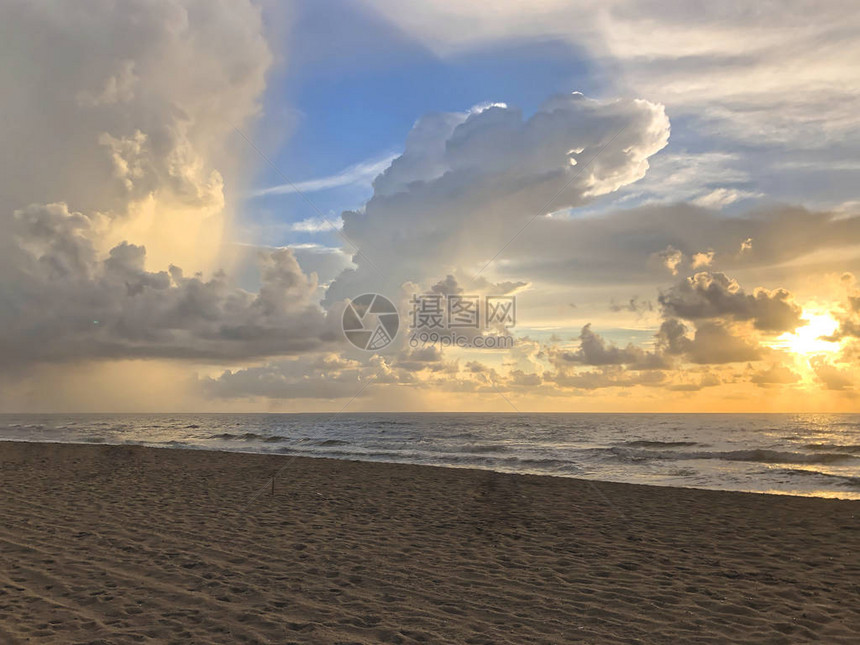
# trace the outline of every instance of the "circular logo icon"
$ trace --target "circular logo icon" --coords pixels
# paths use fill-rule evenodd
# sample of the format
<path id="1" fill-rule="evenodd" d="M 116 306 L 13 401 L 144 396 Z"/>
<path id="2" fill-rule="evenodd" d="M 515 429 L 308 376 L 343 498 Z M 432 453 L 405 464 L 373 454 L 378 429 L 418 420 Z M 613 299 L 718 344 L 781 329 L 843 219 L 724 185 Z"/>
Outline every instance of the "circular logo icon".
<path id="1" fill-rule="evenodd" d="M 396 336 L 399 326 L 399 315 L 393 303 L 382 295 L 370 293 L 361 295 L 349 302 L 344 310 L 342 320 L 342 328 L 346 337 L 352 345 L 360 349 L 370 351 L 378 351 L 390 344 Z"/>

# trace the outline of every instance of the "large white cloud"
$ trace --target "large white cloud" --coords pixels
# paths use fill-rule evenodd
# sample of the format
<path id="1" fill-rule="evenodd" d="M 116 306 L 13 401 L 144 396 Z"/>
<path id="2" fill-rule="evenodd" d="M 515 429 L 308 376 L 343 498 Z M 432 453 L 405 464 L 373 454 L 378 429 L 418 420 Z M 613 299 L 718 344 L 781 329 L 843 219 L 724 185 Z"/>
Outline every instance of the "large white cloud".
<path id="1" fill-rule="evenodd" d="M 655 173 L 634 189 L 621 192 L 618 199 L 647 200 L 691 200 L 703 206 L 736 209 L 738 201 L 774 198 L 816 209 L 835 209 L 851 203 L 856 211 L 857 160 L 860 146 L 860 7 L 854 0 L 772 2 L 681 0 L 503 0 L 496 2 L 444 0 L 364 0 L 367 5 L 442 57 L 467 60 L 474 52 L 520 50 L 554 41 L 570 47 L 572 60 L 586 60 L 589 71 L 584 83 L 597 84 L 608 94 L 642 97 L 665 105 L 678 134 L 670 150 L 654 159 Z M 696 168 L 697 181 L 680 183 L 685 172 L 678 172 L 671 158 L 681 159 L 685 167 L 713 166 L 709 178 Z"/>
<path id="2" fill-rule="evenodd" d="M 272 57 L 264 36 L 259 10 L 246 0 L 131 0 L 120 3 L 104 0 L 69 3 L 61 0 L 11 0 L 0 5 L 0 86 L 4 87 L 0 145 L 6 152 L 0 162 L 0 227 L 6 227 L 15 211 L 35 203 L 67 203 L 72 210 L 105 216 L 111 224 L 98 231 L 100 251 L 129 238 L 148 247 L 150 264 L 164 270 L 173 261 L 194 269 L 210 268 L 226 225 L 229 196 L 224 185 L 234 178 L 243 159 L 226 145 L 235 127 L 245 127 L 257 111 Z"/>
<path id="3" fill-rule="evenodd" d="M 532 218 L 560 209 L 581 205 L 643 177 L 648 167 L 648 158 L 667 144 L 670 125 L 662 106 L 642 100 L 596 101 L 575 93 L 551 98 L 527 120 L 518 109 L 496 104 L 463 114 L 431 115 L 420 120 L 407 140 L 405 151 L 374 183 L 375 193 L 362 212 L 345 212 L 343 233 L 358 247 L 357 270 L 344 273 L 329 289 L 329 300 L 350 297 L 367 290 L 385 288 L 392 290 L 407 280 L 421 284 L 456 270 L 476 271 L 510 241 Z"/>

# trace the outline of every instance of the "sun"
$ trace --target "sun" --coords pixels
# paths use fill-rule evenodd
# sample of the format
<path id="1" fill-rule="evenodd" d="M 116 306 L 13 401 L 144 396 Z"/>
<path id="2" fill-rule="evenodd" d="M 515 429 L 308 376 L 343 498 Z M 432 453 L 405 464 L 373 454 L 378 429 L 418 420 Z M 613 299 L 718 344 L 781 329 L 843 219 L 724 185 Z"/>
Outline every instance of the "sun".
<path id="1" fill-rule="evenodd" d="M 776 339 L 775 346 L 799 355 L 809 356 L 817 354 L 837 352 L 840 348 L 840 342 L 825 339 L 834 334 L 840 324 L 828 314 L 817 314 L 804 314 L 803 320 L 807 321 L 805 325 L 799 327 L 793 332 L 786 332 Z"/>

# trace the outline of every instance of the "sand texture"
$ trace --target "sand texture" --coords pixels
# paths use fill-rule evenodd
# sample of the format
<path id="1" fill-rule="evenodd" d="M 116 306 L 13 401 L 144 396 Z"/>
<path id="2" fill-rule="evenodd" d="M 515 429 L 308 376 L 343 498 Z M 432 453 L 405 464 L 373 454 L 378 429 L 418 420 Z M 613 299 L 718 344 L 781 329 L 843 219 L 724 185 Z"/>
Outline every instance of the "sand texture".
<path id="1" fill-rule="evenodd" d="M 413 466 L 149 448 L 8 443 L 0 444 L 0 642 L 63 643 L 514 643 L 860 643 L 860 502 L 662 488 Z M 268 491 L 248 506 L 249 498 L 284 464 L 273 497 Z"/>

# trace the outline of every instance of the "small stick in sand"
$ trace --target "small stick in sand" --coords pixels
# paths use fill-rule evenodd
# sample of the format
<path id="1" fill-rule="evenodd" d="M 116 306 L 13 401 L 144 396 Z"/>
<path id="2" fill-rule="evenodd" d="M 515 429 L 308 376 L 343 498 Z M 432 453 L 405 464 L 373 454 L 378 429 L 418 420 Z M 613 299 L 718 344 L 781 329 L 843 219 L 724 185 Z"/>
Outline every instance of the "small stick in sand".
<path id="1" fill-rule="evenodd" d="M 271 494 L 273 497 L 275 493 L 275 480 L 277 473 L 273 473 L 272 479 Z"/>

